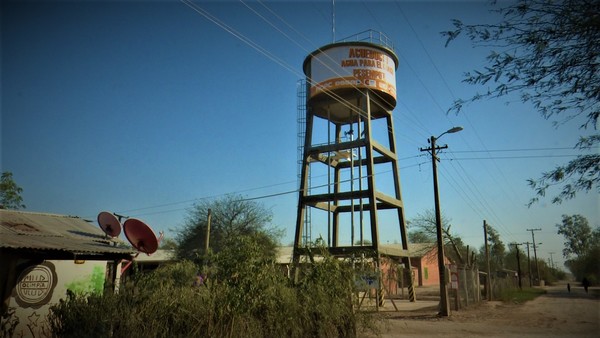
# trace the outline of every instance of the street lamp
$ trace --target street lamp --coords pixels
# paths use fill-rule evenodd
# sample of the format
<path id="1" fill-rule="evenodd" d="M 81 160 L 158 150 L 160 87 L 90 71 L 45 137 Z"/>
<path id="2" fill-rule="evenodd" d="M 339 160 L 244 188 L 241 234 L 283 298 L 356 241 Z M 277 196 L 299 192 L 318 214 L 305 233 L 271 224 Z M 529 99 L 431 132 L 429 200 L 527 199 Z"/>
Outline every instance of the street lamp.
<path id="1" fill-rule="evenodd" d="M 463 130 L 463 127 L 459 126 L 455 126 L 457 127 L 454 127 L 441 134 L 436 138 L 434 139 L 438 139 L 442 137 L 440 136 L 446 135 L 444 134 L 455 133 Z M 432 137 L 433 139 L 433 136 Z"/>
<path id="2" fill-rule="evenodd" d="M 431 147 L 426 149 L 419 149 L 422 151 L 430 151 L 432 156 L 433 181 L 434 187 L 435 214 L 436 220 L 437 243 L 438 253 L 438 264 L 440 283 L 440 316 L 449 316 L 450 312 L 445 274 L 444 257 L 444 249 L 442 227 L 441 215 L 439 199 L 437 173 L 437 161 L 440 161 L 436 156 L 436 151 L 440 149 L 444 149 L 448 146 L 436 147 L 435 141 L 446 134 L 460 132 L 463 128 L 459 126 L 451 128 L 437 137 L 431 136 L 430 140 Z"/>

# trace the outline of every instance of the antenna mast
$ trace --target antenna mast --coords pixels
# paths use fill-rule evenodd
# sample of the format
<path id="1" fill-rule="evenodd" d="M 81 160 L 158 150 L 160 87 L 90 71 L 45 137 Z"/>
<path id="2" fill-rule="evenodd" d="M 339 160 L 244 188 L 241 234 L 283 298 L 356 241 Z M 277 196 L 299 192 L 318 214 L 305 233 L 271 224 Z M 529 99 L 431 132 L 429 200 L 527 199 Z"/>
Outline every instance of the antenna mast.
<path id="1" fill-rule="evenodd" d="M 336 42 L 335 41 L 335 0 L 332 0 L 332 43 Z"/>

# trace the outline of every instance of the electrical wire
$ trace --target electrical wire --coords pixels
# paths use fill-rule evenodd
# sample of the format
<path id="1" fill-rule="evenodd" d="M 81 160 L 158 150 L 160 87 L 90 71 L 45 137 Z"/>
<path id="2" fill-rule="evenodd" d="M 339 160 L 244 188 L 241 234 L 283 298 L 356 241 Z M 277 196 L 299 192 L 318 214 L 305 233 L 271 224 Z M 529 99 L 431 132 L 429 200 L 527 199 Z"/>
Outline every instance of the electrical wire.
<path id="1" fill-rule="evenodd" d="M 505 159 L 528 159 L 551 158 L 562 158 L 569 157 L 571 158 L 579 156 L 577 155 L 560 154 L 562 155 L 544 155 L 510 156 L 504 156 L 472 157 L 454 157 L 450 159 L 455 160 L 484 160 Z"/>
<path id="2" fill-rule="evenodd" d="M 300 77 L 304 76 L 293 67 L 280 58 L 275 55 L 252 40 L 236 30 L 191 1 L 189 0 L 179 0 L 183 3 L 198 13 L 224 30 L 249 46 L 292 73 Z M 323 93 L 329 96 L 352 111 L 366 118 L 366 112 L 359 108 L 348 103 L 336 93 L 326 88 L 322 88 Z M 313 85 L 317 85 L 309 79 L 306 80 Z"/>
<path id="3" fill-rule="evenodd" d="M 433 59 L 406 15 L 399 4 L 396 2 L 396 6 L 410 28 L 426 55 L 429 61 L 437 73 L 442 82 L 456 102 L 456 97 L 454 93 L 444 77 L 435 63 Z M 516 198 L 511 198 L 511 196 L 505 189 L 506 186 L 511 192 L 513 196 L 517 196 L 512 186 L 494 159 L 506 159 L 510 157 L 492 157 L 489 152 L 484 151 L 488 154 L 487 158 L 469 158 L 475 160 L 480 160 L 487 159 L 491 160 L 495 167 L 501 178 L 506 184 L 497 184 L 500 188 L 502 192 L 513 205 Z M 482 147 L 485 149 L 486 147 L 482 139 L 471 122 L 467 114 L 463 114 L 466 120 Z M 498 180 L 494 174 L 488 169 L 486 165 L 482 163 L 484 168 L 490 175 L 489 177 L 494 181 L 498 182 Z M 461 165 L 457 170 L 457 172 L 463 172 L 468 178 L 469 176 Z M 460 136 L 470 148 L 469 144 L 461 134 Z M 475 190 L 477 190 L 477 186 L 474 184 Z M 458 158 L 454 157 L 452 158 L 458 160 Z M 525 216 L 531 218 L 531 216 Z"/>
<path id="4" fill-rule="evenodd" d="M 313 42 L 296 29 L 284 19 L 267 6 L 261 1 L 257 1 L 280 21 L 295 32 L 311 45 L 311 49 L 304 48 L 303 46 L 280 29 L 273 23 L 257 11 L 242 0 L 239 0 L 256 15 L 287 38 L 306 52 L 309 53 L 314 50 L 322 52 L 321 48 L 319 47 Z M 339 73 L 334 69 L 327 64 L 323 63 L 321 60 L 317 60 L 330 71 L 339 77 L 344 75 Z M 379 95 L 378 91 L 371 91 L 372 95 L 381 100 L 385 101 L 385 99 Z M 336 62 L 327 54 L 323 54 L 325 58 L 332 62 Z M 364 96 L 366 95 L 361 92 L 357 86 L 353 85 L 352 87 L 358 91 Z M 364 111 L 360 110 L 360 115 L 365 118 L 367 117 Z M 343 99 L 338 97 L 336 100 L 342 103 Z M 350 107 L 346 106 L 352 110 L 357 110 Z M 411 142 L 415 142 L 407 138 Z"/>
<path id="5" fill-rule="evenodd" d="M 269 51 L 255 43 L 251 40 L 208 13 L 192 3 L 188 0 L 181 1 L 202 15 L 251 47 L 294 74 L 299 75 L 299 72 Z M 478 158 L 458 158 L 454 157 L 453 160 L 465 160 L 502 159 L 525 158 L 558 157 L 562 157 L 563 155 L 548 155 L 544 156 L 510 156 Z M 300 44 L 262 15 L 243 1 L 240 1 L 247 7 L 253 11 L 258 16 L 287 38 L 295 43 L 300 47 L 304 49 Z M 423 82 L 417 74 L 417 79 L 432 99 L 436 106 L 443 112 L 441 105 L 437 101 L 434 96 Z M 450 92 L 454 95 L 441 73 L 431 58 L 425 47 L 419 38 L 422 47 L 425 51 L 434 67 Z M 278 15 L 262 2 L 257 1 L 266 9 L 277 17 L 280 21 L 285 23 L 289 27 L 293 29 L 293 26 L 289 25 L 282 17 Z M 419 126 L 420 131 L 427 131 L 427 129 L 423 124 L 419 124 L 419 119 L 413 119 L 412 123 Z M 346 102 L 334 93 L 327 93 L 335 100 L 343 104 Z M 407 61 L 408 68 L 416 74 L 416 73 Z M 355 106 L 346 106 L 350 109 L 357 110 Z M 365 114 L 363 110 L 358 110 L 359 115 Z M 407 138 L 406 139 L 417 144 L 419 143 Z M 415 34 L 414 28 L 408 23 Z M 293 30 L 300 35 L 299 30 Z M 459 169 L 466 173 L 463 167 Z M 473 181 L 471 185 L 476 187 Z M 401 10 L 402 15 L 407 18 Z M 443 115 L 449 120 L 446 114 Z M 478 195 L 483 196 L 479 191 Z M 572 155 L 564 155 L 565 156 L 574 156 Z M 449 154 L 454 154 L 454 151 Z M 406 107 L 409 112 L 411 111 Z M 503 178 L 507 181 L 505 177 Z"/>
<path id="6" fill-rule="evenodd" d="M 183 204 L 189 204 L 204 200 L 217 198 L 229 195 L 235 195 L 251 191 L 261 190 L 278 186 L 298 183 L 294 180 L 240 190 L 208 196 L 204 196 L 186 200 L 143 207 L 116 211 L 124 214 L 152 209 L 156 209 L 166 207 Z M 451 182 L 453 189 L 461 192 L 459 195 L 466 203 L 468 207 L 481 217 L 485 218 L 485 206 L 475 206 L 480 203 L 469 196 L 478 194 L 474 192 L 467 193 L 463 187 L 469 187 L 474 185 L 465 181 L 464 177 L 461 176 L 462 183 L 457 182 L 453 176 L 447 176 L 446 172 L 442 171 L 444 178 Z M 491 150 L 496 152 L 543 151 L 541 150 L 567 149 L 571 148 L 526 148 L 522 149 L 505 149 Z M 255 197 L 251 197 L 247 200 L 255 200 L 299 192 L 299 189 L 271 194 L 260 195 Z M 154 212 L 135 213 L 136 216 L 185 210 L 189 207 L 184 208 L 180 208 Z M 421 154 L 398 158 L 398 162 L 425 156 L 425 154 Z M 400 169 L 406 169 L 411 168 L 429 163 L 430 162 L 420 162 L 415 164 L 402 166 Z M 452 158 L 447 160 L 450 162 L 461 160 L 469 160 L 469 158 Z M 454 151 L 455 153 L 472 152 L 484 152 L 487 150 L 476 150 L 472 151 Z M 311 189 L 315 189 L 328 186 L 326 185 L 320 185 L 316 186 L 312 186 Z M 313 178 L 325 177 L 327 175 L 317 175 Z M 379 175 L 390 171 L 386 171 L 378 172 Z M 509 159 L 521 157 L 505 157 Z M 545 157 L 543 156 L 536 156 L 531 158 Z M 481 160 L 487 158 L 477 158 Z"/>
<path id="7" fill-rule="evenodd" d="M 116 211 L 118 214 L 125 214 L 137 211 L 152 209 L 181 204 L 191 204 L 189 203 L 231 195 L 237 195 L 243 192 L 262 189 L 266 187 L 271 187 L 291 183 L 289 182 L 277 184 L 233 192 L 224 193 L 216 195 L 201 197 L 178 202 L 169 203 L 147 207 Z M 260 200 L 294 193 L 299 193 L 303 189 L 296 189 L 251 197 L 240 199 L 242 201 Z M 127 216 L 137 216 L 167 213 L 178 211 L 186 210 L 190 207 L 188 206 L 184 208 L 171 209 L 162 211 L 135 213 Z M 309 189 L 316 189 L 335 185 L 338 183 L 330 183 L 310 187 Z M 406 169 L 421 165 L 428 162 L 424 162 L 402 167 L 399 169 Z M 386 170 L 375 173 L 374 175 L 379 175 L 391 172 L 393 170 Z M 347 183 L 351 181 L 350 178 L 346 180 L 340 180 L 339 184 Z M 421 156 L 412 156 L 403 159 L 408 159 Z M 361 179 L 359 178 L 353 178 L 354 181 Z M 363 179 L 370 176 L 366 175 Z M 323 177 L 327 175 L 319 175 Z M 296 184 L 296 181 L 291 182 Z"/>
<path id="8" fill-rule="evenodd" d="M 452 125 L 452 124 L 434 95 L 431 92 L 411 65 L 406 59 L 405 61 L 408 68 L 414 73 L 416 78 L 438 108 L 446 120 Z M 491 209 L 485 205 L 485 198 L 478 190 L 476 185 L 472 181 L 468 175 L 466 175 L 467 179 L 472 183 L 465 185 L 468 187 L 472 194 L 479 194 L 477 201 L 483 201 L 482 207 L 489 210 Z M 426 54 L 427 54 L 432 65 L 435 67 L 446 86 L 451 91 L 445 80 L 439 71 L 418 35 L 402 11 L 401 11 L 411 29 L 419 41 Z M 462 185 L 456 185 L 454 188 L 463 199 L 471 199 L 462 187 Z M 381 28 L 383 28 L 375 16 L 370 10 L 368 6 L 362 2 L 366 9 Z M 459 175 L 466 184 L 465 175 Z M 399 54 L 401 58 L 407 59 L 401 54 Z M 401 9 L 396 2 L 397 7 L 401 10 Z M 475 204 L 468 204 L 471 207 Z M 479 214 L 483 217 L 479 209 Z"/>
<path id="9" fill-rule="evenodd" d="M 489 153 L 494 152 L 518 152 L 535 151 L 539 151 L 562 150 L 575 150 L 575 149 L 567 147 L 557 147 L 555 148 L 533 148 L 511 149 L 495 149 L 491 150 L 487 149 L 483 150 L 450 150 L 447 152 L 454 153 L 476 153 L 485 152 Z"/>

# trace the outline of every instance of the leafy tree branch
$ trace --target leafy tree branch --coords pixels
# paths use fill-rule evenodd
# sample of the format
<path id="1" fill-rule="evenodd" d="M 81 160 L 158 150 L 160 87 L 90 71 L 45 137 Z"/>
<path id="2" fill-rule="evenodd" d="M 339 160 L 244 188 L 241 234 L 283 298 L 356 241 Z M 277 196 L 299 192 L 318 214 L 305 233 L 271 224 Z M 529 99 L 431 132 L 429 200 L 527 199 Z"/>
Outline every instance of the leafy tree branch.
<path id="1" fill-rule="evenodd" d="M 488 65 L 480 69 L 466 72 L 462 82 L 486 88 L 481 92 L 477 92 L 469 98 L 456 100 L 448 111 L 456 113 L 461 112 L 466 104 L 485 99 L 496 99 L 517 94 L 522 102 L 531 103 L 545 119 L 552 119 L 555 126 L 560 126 L 571 120 L 581 120 L 580 130 L 592 129 L 592 135 L 583 138 L 576 146 L 579 150 L 597 149 L 600 139 L 598 132 L 598 118 L 600 114 L 600 9 L 600 2 L 593 0 L 521 0 L 513 4 L 493 9 L 501 18 L 497 24 L 467 24 L 459 20 L 453 20 L 454 29 L 442 33 L 447 39 L 446 46 L 460 36 L 466 36 L 475 47 L 492 48 L 486 59 Z M 600 155 L 596 152 L 584 154 L 564 165 L 542 174 L 541 178 L 529 180 L 529 184 L 536 193 L 536 197 L 532 198 L 529 205 L 537 202 L 540 197 L 544 197 L 550 187 L 559 185 L 563 187 L 551 202 L 556 203 L 575 197 L 577 192 L 594 190 L 600 193 Z"/>

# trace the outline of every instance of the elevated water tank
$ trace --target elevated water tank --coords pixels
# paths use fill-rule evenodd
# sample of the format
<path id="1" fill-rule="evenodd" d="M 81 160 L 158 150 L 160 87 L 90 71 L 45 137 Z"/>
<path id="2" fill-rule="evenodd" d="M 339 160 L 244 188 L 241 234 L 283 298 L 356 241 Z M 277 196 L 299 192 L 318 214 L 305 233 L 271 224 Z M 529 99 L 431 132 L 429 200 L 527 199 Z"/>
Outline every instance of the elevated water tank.
<path id="1" fill-rule="evenodd" d="M 380 118 L 386 116 L 396 105 L 396 86 L 395 73 L 398 66 L 398 58 L 391 48 L 376 43 L 361 41 L 350 41 L 330 44 L 322 47 L 307 56 L 303 64 L 303 70 L 307 78 L 308 90 L 308 106 L 312 109 L 314 114 L 337 123 L 350 123 L 354 122 L 358 113 L 364 105 L 362 100 L 368 90 L 372 101 L 371 112 L 371 118 Z"/>

